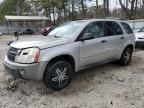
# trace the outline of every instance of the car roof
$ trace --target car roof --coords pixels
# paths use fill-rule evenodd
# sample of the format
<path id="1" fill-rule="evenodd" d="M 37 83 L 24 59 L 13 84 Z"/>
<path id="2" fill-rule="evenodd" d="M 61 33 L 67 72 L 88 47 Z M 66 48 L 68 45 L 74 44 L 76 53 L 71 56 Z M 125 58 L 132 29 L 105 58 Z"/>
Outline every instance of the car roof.
<path id="1" fill-rule="evenodd" d="M 71 22 L 79 22 L 88 23 L 96 21 L 109 21 L 122 22 L 126 22 L 124 20 L 115 18 L 105 18 L 101 19 L 92 19 L 80 20 L 76 20 Z"/>

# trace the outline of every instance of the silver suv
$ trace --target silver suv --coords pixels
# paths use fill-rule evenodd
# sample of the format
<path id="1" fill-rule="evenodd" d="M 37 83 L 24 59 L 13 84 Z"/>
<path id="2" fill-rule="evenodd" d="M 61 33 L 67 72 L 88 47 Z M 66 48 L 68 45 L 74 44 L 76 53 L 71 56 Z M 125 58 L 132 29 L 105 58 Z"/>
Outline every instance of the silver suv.
<path id="1" fill-rule="evenodd" d="M 74 72 L 77 72 L 82 69 L 95 65 L 108 62 L 115 61 L 119 61 L 120 64 L 125 66 L 130 63 L 134 46 L 135 40 L 133 32 L 129 26 L 125 21 L 116 19 L 95 19 L 91 20 L 83 20 L 73 21 L 67 22 L 57 27 L 49 33 L 47 37 L 42 36 L 38 39 L 34 39 L 25 41 L 18 41 L 10 45 L 9 51 L 5 57 L 4 64 L 6 70 L 15 77 L 26 79 L 37 80 L 44 80 L 46 86 L 55 90 L 60 90 L 68 85 L 72 79 Z"/>

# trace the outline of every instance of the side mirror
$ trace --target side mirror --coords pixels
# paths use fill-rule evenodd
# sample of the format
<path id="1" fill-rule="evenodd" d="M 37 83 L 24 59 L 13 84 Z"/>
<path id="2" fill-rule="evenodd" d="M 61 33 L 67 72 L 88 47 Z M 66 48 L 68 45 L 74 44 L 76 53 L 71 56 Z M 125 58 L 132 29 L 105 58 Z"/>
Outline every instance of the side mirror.
<path id="1" fill-rule="evenodd" d="M 90 33 L 85 33 L 80 39 L 81 41 L 93 39 L 94 38 L 92 34 Z"/>

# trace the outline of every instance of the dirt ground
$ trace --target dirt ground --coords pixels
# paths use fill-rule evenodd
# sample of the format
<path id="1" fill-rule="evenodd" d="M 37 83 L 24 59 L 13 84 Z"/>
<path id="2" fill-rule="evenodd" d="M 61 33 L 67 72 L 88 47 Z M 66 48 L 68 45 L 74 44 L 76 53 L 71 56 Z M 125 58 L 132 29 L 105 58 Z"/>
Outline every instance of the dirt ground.
<path id="1" fill-rule="evenodd" d="M 132 61 L 130 65 L 125 67 L 122 67 L 116 64 L 112 63 L 94 67 L 89 69 L 84 70 L 76 74 L 71 84 L 66 88 L 58 92 L 52 91 L 46 88 L 42 81 L 29 81 L 18 79 L 11 79 L 11 76 L 4 71 L 3 64 L 4 55 L 6 54 L 7 46 L 3 41 L 8 39 L 4 38 L 0 38 L 0 94 L 0 108 L 56 108 L 144 108 L 144 51 L 138 50 L 134 52 Z"/>

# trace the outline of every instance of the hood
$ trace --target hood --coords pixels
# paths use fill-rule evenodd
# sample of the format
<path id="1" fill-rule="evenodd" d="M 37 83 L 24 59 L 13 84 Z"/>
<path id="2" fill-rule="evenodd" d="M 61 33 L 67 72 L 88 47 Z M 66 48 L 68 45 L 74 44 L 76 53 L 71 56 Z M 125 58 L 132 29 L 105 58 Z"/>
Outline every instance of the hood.
<path id="1" fill-rule="evenodd" d="M 136 38 L 144 38 L 144 32 L 138 32 L 140 33 L 135 33 Z"/>
<path id="2" fill-rule="evenodd" d="M 33 47 L 39 47 L 40 49 L 49 48 L 47 47 L 52 47 L 60 45 L 64 45 L 65 44 L 70 43 L 70 39 L 68 38 L 61 38 L 51 37 L 39 36 L 35 36 L 37 37 L 30 38 L 22 39 L 11 44 L 10 46 L 16 48 L 20 49 L 24 48 Z"/>

